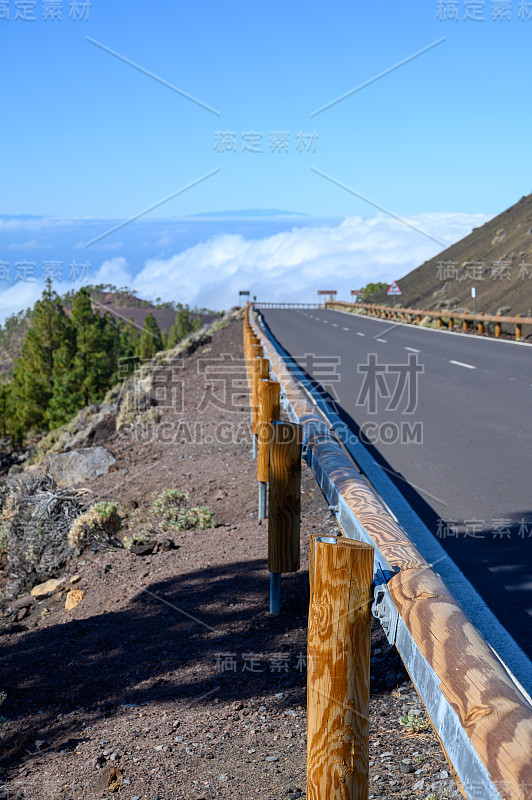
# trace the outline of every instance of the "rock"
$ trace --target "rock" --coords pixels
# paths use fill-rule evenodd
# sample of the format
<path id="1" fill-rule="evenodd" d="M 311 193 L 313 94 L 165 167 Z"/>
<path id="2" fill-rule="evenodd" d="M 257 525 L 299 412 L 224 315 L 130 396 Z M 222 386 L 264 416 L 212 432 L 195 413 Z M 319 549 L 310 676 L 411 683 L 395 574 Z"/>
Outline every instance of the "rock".
<path id="1" fill-rule="evenodd" d="M 19 611 L 18 612 L 16 616 L 16 620 L 19 622 L 23 621 L 25 618 L 29 613 L 29 609 L 28 607 L 24 607 Z"/>
<path id="2" fill-rule="evenodd" d="M 84 590 L 79 590 L 71 589 L 67 594 L 65 604 L 65 609 L 68 611 L 72 610 L 80 604 L 85 594 Z"/>
<path id="3" fill-rule="evenodd" d="M 129 552 L 138 556 L 144 556 L 151 555 L 155 552 L 156 542 L 147 542 L 149 543 L 134 544 L 129 548 Z"/>
<path id="4" fill-rule="evenodd" d="M 32 597 L 36 600 L 42 600 L 52 595 L 61 587 L 64 582 L 64 579 L 51 579 L 32 588 L 31 593 Z"/>
<path id="5" fill-rule="evenodd" d="M 226 774 L 221 774 L 219 777 L 219 781 L 222 782 L 226 782 L 228 779 L 228 775 Z"/>
<path id="6" fill-rule="evenodd" d="M 94 758 L 92 763 L 94 768 L 102 768 L 104 765 L 106 760 L 104 755 L 100 755 Z"/>
<path id="7" fill-rule="evenodd" d="M 122 774 L 120 770 L 115 767 L 110 767 L 109 774 L 107 780 L 107 787 L 109 791 L 113 793 L 118 792 L 122 785 Z"/>
<path id="8" fill-rule="evenodd" d="M 39 471 L 43 471 L 51 475 L 59 487 L 67 487 L 82 482 L 86 482 L 108 473 L 110 467 L 116 463 L 116 459 L 102 446 L 84 448 L 47 456 L 38 466 Z"/>
<path id="9" fill-rule="evenodd" d="M 417 791 L 423 789 L 425 784 L 425 779 L 423 778 L 415 784 L 413 785 L 412 789 L 413 791 Z"/>
<path id="10" fill-rule="evenodd" d="M 13 610 L 18 610 L 26 608 L 30 608 L 33 605 L 34 599 L 31 594 L 27 594 L 20 597 L 10 603 L 10 605 Z"/>
<path id="11" fill-rule="evenodd" d="M 267 757 L 266 757 L 265 761 L 268 762 L 275 762 L 279 761 L 279 757 L 277 756 L 272 755 Z"/>
<path id="12" fill-rule="evenodd" d="M 74 585 L 80 582 L 81 581 L 81 577 L 80 576 L 76 574 L 70 578 L 70 584 L 73 585 Z"/>
<path id="13" fill-rule="evenodd" d="M 48 742 L 45 740 L 41 740 L 39 739 L 35 741 L 35 747 L 38 752 L 39 752 L 48 747 Z"/>

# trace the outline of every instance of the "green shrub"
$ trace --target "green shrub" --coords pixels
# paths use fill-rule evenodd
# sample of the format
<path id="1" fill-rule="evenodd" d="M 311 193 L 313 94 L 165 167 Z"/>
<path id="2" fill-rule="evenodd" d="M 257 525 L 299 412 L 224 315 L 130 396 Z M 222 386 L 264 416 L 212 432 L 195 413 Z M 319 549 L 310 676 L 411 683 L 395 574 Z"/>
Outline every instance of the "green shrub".
<path id="1" fill-rule="evenodd" d="M 405 729 L 407 731 L 411 733 L 416 733 L 424 731 L 430 727 L 430 723 L 427 719 L 421 718 L 412 713 L 409 713 L 400 718 L 400 723 Z"/>
<path id="2" fill-rule="evenodd" d="M 77 518 L 72 525 L 68 534 L 68 539 L 72 547 L 78 552 L 89 547 L 122 547 L 122 543 L 116 536 L 122 525 L 122 521 L 115 504 L 108 502 L 99 502 Z"/>
<path id="3" fill-rule="evenodd" d="M 197 506 L 187 509 L 187 503 L 190 499 L 189 493 L 183 490 L 171 489 L 163 489 L 154 502 L 150 510 L 151 514 L 159 517 L 159 525 L 162 530 L 205 529 L 215 527 L 213 513 L 205 506 Z"/>

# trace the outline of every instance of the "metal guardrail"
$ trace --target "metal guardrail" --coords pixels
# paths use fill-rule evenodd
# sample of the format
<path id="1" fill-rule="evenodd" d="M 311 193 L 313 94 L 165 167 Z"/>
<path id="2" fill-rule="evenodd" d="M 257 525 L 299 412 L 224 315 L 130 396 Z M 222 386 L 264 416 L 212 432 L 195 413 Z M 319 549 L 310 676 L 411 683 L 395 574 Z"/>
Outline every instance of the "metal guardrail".
<path id="1" fill-rule="evenodd" d="M 254 307 L 264 309 L 291 309 L 314 308 L 318 308 L 322 306 L 318 303 L 289 302 L 276 302 L 273 301 L 269 302 L 258 302 L 254 303 Z"/>
<path id="2" fill-rule="evenodd" d="M 454 312 L 450 310 L 435 310 L 431 311 L 407 307 L 397 307 L 359 302 L 353 303 L 342 301 L 329 301 L 325 303 L 325 308 L 356 312 L 357 309 L 364 308 L 370 316 L 416 324 L 420 324 L 423 318 L 430 317 L 436 320 L 438 328 L 442 328 L 445 321 L 449 330 L 454 330 L 454 322 L 458 320 L 462 321 L 462 332 L 467 332 L 469 328 L 469 323 L 476 323 L 476 331 L 480 336 L 485 334 L 484 326 L 488 323 L 494 324 L 494 338 L 500 338 L 502 331 L 502 324 L 514 325 L 515 341 L 523 339 L 523 325 L 532 326 L 532 317 L 493 315 L 479 313 L 470 313 Z"/>
<path id="3" fill-rule="evenodd" d="M 397 648 L 429 716 L 457 778 L 470 800 L 525 800 L 532 796 L 532 708 L 444 584 L 391 515 L 355 465 L 342 443 L 349 434 L 344 424 L 319 395 L 299 367 L 276 341 L 263 320 L 260 327 L 250 313 L 250 322 L 256 335 L 260 337 L 274 373 L 282 388 L 281 401 L 291 419 L 303 426 L 304 458 L 311 468 L 345 536 L 370 543 L 375 549 L 374 577 L 375 587 L 373 613 L 381 622 L 388 638 Z"/>

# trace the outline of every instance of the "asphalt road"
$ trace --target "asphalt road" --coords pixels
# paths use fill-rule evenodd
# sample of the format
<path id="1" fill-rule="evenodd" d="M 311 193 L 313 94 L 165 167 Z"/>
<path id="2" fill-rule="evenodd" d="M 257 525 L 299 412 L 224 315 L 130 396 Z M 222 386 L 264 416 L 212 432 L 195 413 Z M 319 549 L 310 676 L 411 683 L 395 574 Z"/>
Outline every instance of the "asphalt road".
<path id="1" fill-rule="evenodd" d="M 532 658 L 532 346 L 436 331 L 327 310 L 298 311 L 266 310 L 262 314 L 279 342 L 337 403 L 337 410 L 391 476 L 398 488 L 522 649 Z"/>

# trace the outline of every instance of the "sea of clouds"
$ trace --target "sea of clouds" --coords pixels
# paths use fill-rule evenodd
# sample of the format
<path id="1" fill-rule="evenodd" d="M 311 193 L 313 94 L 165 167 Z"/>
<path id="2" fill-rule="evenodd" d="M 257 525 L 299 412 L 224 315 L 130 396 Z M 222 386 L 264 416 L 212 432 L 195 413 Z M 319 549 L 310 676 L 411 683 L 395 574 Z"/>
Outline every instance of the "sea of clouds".
<path id="1" fill-rule="evenodd" d="M 116 221 L 51 219 L 28 217 L 0 217 L 0 320 L 33 304 L 42 292 L 46 263 L 62 264 L 62 270 L 57 267 L 53 286 L 60 294 L 87 283 L 109 283 L 134 289 L 138 296 L 148 299 L 174 300 L 220 310 L 237 304 L 239 290 L 249 290 L 258 300 L 315 301 L 318 289 L 337 289 L 340 297 L 348 298 L 351 289 L 357 289 L 371 281 L 391 282 L 398 279 L 487 221 L 486 214 L 440 213 L 421 214 L 399 220 L 381 213 L 371 217 L 354 216 L 339 220 L 281 216 L 268 219 L 143 220 L 126 226 L 108 235 L 101 236 L 116 225 Z M 88 266 L 83 277 L 75 278 L 71 268 L 72 264 Z M 26 280 L 20 277 L 22 262 L 35 268 L 26 267 Z M 97 236 L 99 240 L 87 246 Z"/>

